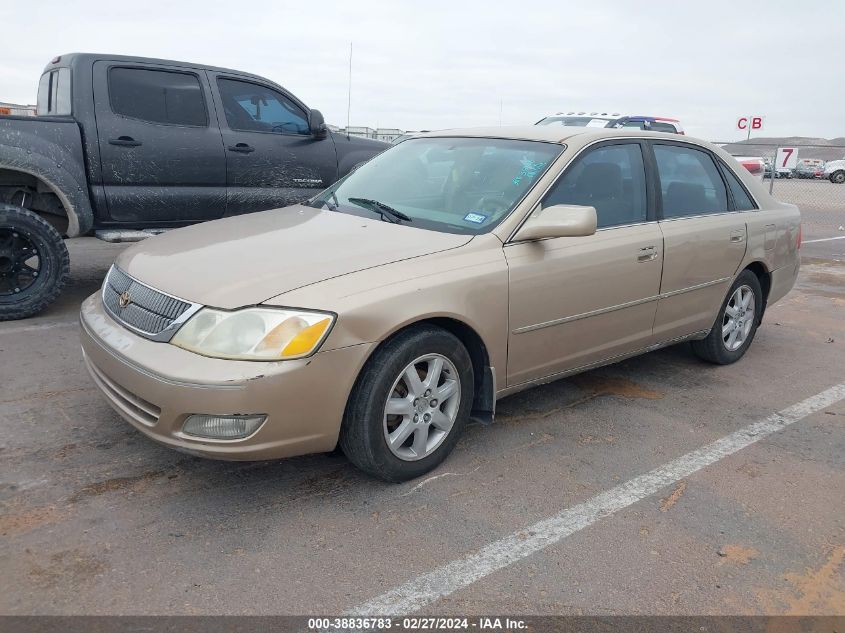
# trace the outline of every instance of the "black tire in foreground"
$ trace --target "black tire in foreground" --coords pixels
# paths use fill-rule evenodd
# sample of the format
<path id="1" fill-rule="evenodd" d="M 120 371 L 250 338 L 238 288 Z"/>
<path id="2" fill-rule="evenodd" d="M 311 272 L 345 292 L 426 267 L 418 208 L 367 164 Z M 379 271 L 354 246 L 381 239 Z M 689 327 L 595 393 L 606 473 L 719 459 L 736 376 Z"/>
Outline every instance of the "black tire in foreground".
<path id="1" fill-rule="evenodd" d="M 38 215 L 26 209 L 0 203 L 0 321 L 22 319 L 37 314 L 53 302 L 59 295 L 66 282 L 69 270 L 69 254 L 63 239 L 56 229 Z"/>
<path id="2" fill-rule="evenodd" d="M 832 183 L 837 184 L 841 184 L 845 183 L 845 170 L 840 170 L 834 172 L 830 174 L 829 179 Z"/>
<path id="3" fill-rule="evenodd" d="M 454 448 L 469 418 L 473 395 L 473 366 L 467 350 L 458 338 L 439 327 L 423 325 L 399 333 L 380 347 L 364 366 L 348 401 L 340 434 L 340 447 L 351 462 L 370 475 L 391 482 L 400 482 L 421 476 L 439 465 Z"/>
<path id="4" fill-rule="evenodd" d="M 764 306 L 761 286 L 757 276 L 749 270 L 743 270 L 730 289 L 720 309 L 715 322 L 708 336 L 702 340 L 692 342 L 692 349 L 699 357 L 709 362 L 725 365 L 738 361 L 750 347 L 760 323 Z"/>

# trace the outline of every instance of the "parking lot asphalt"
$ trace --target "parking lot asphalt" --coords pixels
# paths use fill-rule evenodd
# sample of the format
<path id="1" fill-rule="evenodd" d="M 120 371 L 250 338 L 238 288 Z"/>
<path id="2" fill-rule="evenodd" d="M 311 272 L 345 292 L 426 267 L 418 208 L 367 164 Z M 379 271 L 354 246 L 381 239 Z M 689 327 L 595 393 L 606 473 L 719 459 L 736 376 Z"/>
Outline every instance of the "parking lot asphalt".
<path id="1" fill-rule="evenodd" d="M 428 613 L 615 614 L 845 614 L 845 297 L 845 263 L 816 250 L 805 260 L 797 287 L 769 312 L 747 356 L 734 366 L 704 365 L 683 344 L 502 399 L 494 426 L 470 426 L 451 457 L 428 477 L 395 486 L 363 476 L 338 453 L 262 463 L 225 463 L 193 458 L 158 446 L 125 424 L 96 392 L 81 362 L 76 318 L 79 302 L 96 289 L 120 247 L 82 238 L 70 242 L 73 280 L 59 302 L 37 318 L 0 325 L 0 614 L 332 614 L 394 604 Z M 840 212 L 818 210 L 820 230 L 841 220 L 823 215 Z M 714 442 L 730 451 L 699 450 Z"/>

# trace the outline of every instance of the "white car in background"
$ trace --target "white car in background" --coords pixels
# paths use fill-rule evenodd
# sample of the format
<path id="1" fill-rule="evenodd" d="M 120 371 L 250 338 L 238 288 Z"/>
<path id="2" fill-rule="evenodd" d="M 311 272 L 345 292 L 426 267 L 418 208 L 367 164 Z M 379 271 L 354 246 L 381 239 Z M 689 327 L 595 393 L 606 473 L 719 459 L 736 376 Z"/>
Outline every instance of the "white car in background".
<path id="1" fill-rule="evenodd" d="M 569 112 L 559 112 L 545 117 L 534 124 L 537 125 L 559 125 L 569 127 L 586 127 L 605 128 L 612 127 L 614 123 L 625 116 L 617 112 L 603 112 L 571 111 Z"/>
<path id="2" fill-rule="evenodd" d="M 833 183 L 837 184 L 841 184 L 845 183 L 845 159 L 841 160 L 828 161 L 825 165 L 823 175 Z"/>
<path id="3" fill-rule="evenodd" d="M 684 130 L 679 120 L 673 118 L 636 115 L 626 115 L 616 112 L 599 112 L 571 111 L 569 112 L 559 112 L 541 119 L 534 125 L 560 125 L 570 127 L 586 127 L 632 129 L 667 132 L 684 135 Z"/>

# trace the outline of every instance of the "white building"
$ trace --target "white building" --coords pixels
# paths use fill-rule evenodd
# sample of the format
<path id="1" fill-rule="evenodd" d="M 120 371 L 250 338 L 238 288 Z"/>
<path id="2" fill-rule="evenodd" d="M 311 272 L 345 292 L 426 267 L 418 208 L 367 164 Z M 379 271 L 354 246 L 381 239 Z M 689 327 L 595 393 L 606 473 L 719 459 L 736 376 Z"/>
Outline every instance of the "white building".
<path id="1" fill-rule="evenodd" d="M 0 102 L 0 115 L 32 116 L 35 116 L 36 112 L 36 105 L 24 105 Z"/>

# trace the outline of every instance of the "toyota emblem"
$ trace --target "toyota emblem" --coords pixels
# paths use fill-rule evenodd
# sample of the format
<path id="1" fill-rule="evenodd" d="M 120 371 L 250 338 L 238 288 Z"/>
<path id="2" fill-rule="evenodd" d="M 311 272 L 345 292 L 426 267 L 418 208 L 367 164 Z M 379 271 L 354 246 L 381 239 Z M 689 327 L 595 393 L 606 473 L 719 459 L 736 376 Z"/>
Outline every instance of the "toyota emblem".
<path id="1" fill-rule="evenodd" d="M 125 290 L 120 296 L 118 301 L 120 308 L 126 308 L 131 302 L 131 297 L 129 292 Z"/>

